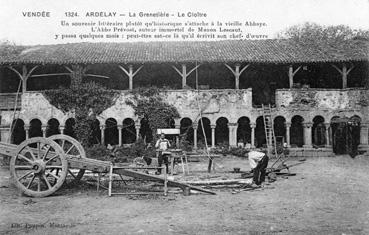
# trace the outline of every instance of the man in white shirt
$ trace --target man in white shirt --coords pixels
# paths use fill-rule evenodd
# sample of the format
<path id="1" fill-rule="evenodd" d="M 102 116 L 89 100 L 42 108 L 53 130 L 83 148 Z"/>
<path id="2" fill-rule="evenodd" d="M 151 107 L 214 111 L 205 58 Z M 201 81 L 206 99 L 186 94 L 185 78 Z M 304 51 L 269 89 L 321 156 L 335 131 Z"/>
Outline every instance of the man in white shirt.
<path id="1" fill-rule="evenodd" d="M 155 146 L 157 148 L 158 156 L 158 164 L 160 168 L 164 160 L 164 163 L 166 167 L 167 172 L 168 174 L 168 154 L 171 154 L 165 152 L 167 149 L 171 147 L 169 140 L 165 139 L 165 135 L 162 133 L 156 143 Z M 158 170 L 157 174 L 161 174 L 161 169 L 158 169 Z"/>
<path id="2" fill-rule="evenodd" d="M 248 153 L 248 157 L 250 166 L 251 168 L 251 172 L 253 172 L 253 183 L 254 183 L 259 186 L 260 185 L 265 181 L 266 170 L 268 163 L 269 158 L 268 157 L 266 153 L 266 151 L 260 152 L 262 151 L 257 151 L 253 150 Z"/>

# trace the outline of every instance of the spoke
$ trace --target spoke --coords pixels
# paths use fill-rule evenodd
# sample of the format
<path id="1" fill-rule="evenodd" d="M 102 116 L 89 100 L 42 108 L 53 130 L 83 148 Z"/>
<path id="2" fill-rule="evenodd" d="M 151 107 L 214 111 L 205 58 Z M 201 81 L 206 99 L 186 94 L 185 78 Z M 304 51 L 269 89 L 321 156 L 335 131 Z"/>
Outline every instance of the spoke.
<path id="1" fill-rule="evenodd" d="M 38 179 L 39 177 L 37 190 L 40 192 L 41 190 L 41 179 L 39 176 Z"/>
<path id="2" fill-rule="evenodd" d="M 49 147 L 48 145 L 45 153 L 43 157 L 42 156 L 42 160 L 45 160 L 45 156 L 46 157 L 50 150 L 51 146 L 49 144 Z"/>
<path id="3" fill-rule="evenodd" d="M 34 174 L 30 182 L 28 183 L 27 188 L 28 190 L 29 188 L 33 182 L 36 176 L 35 174 Z"/>
<path id="4" fill-rule="evenodd" d="M 30 171 L 28 172 L 24 175 L 18 178 L 17 181 L 19 181 L 24 178 L 33 173 L 33 171 Z"/>
<path id="5" fill-rule="evenodd" d="M 60 166 L 54 166 L 50 165 L 45 167 L 47 168 L 45 169 L 51 169 L 51 171 L 49 172 L 51 172 L 55 169 L 61 169 L 64 167 Z"/>
<path id="6" fill-rule="evenodd" d="M 61 178 L 55 175 L 50 172 L 46 172 L 46 174 L 51 176 L 55 178 L 56 180 L 60 180 L 58 179 Z"/>
<path id="7" fill-rule="evenodd" d="M 60 155 L 56 155 L 52 157 L 45 162 L 45 164 L 49 163 L 49 162 L 59 156 Z"/>
<path id="8" fill-rule="evenodd" d="M 71 170 L 68 169 L 68 172 L 72 175 L 74 179 L 77 179 L 77 177 L 73 174 Z"/>
<path id="9" fill-rule="evenodd" d="M 61 147 L 63 150 L 64 151 L 65 140 L 63 138 L 62 142 Z"/>
<path id="10" fill-rule="evenodd" d="M 65 154 L 67 154 L 76 146 L 72 145 Z"/>
<path id="11" fill-rule="evenodd" d="M 27 149 L 31 156 L 32 156 L 33 160 L 36 160 L 36 158 L 34 154 L 32 149 L 28 146 L 26 146 Z"/>
<path id="12" fill-rule="evenodd" d="M 37 146 L 38 155 L 37 158 L 41 158 L 41 153 L 40 144 L 38 141 Z"/>
<path id="13" fill-rule="evenodd" d="M 31 170 L 32 168 L 32 166 L 30 165 L 19 165 L 15 166 L 15 169 L 22 170 Z"/>
<path id="14" fill-rule="evenodd" d="M 22 154 L 18 154 L 17 157 L 21 158 L 27 161 L 31 164 L 33 164 L 33 162 L 29 159 L 23 155 Z"/>
<path id="15" fill-rule="evenodd" d="M 44 174 L 42 175 L 45 182 L 48 188 L 48 189 L 52 188 L 52 187 L 48 181 L 45 175 Z"/>

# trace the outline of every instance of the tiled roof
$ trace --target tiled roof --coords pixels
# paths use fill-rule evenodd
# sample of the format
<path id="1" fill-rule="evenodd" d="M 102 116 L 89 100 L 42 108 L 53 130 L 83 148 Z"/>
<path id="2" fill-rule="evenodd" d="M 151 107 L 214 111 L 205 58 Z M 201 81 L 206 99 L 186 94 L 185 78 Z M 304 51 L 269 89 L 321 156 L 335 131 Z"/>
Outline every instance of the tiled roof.
<path id="1" fill-rule="evenodd" d="M 323 45 L 315 46 L 298 44 L 289 40 L 268 39 L 270 40 L 246 40 L 204 41 L 158 42 L 105 43 L 76 43 L 32 46 L 22 51 L 19 55 L 12 57 L 6 56 L 0 57 L 0 64 L 69 64 L 80 63 L 85 64 L 108 63 L 153 63 L 168 62 L 173 63 L 196 62 L 242 62 L 265 63 L 303 63 L 326 62 L 359 61 L 369 61 L 369 43 L 361 41 L 353 41 L 350 43 L 331 45 Z"/>

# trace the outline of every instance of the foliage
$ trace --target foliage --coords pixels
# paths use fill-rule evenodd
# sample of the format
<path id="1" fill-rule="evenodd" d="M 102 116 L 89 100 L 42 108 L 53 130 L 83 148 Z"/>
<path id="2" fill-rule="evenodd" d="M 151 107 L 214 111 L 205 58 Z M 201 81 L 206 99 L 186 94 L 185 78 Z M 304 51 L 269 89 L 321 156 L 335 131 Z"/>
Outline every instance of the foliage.
<path id="1" fill-rule="evenodd" d="M 92 124 L 97 115 L 101 114 L 105 110 L 113 105 L 117 97 L 118 93 L 117 91 L 111 90 L 92 82 L 83 84 L 77 87 L 67 88 L 62 88 L 55 90 L 48 90 L 44 92 L 45 96 L 51 104 L 65 112 L 75 112 L 75 133 L 79 141 L 85 146 L 91 146 L 91 138 L 93 130 L 92 128 Z"/>
<path id="2" fill-rule="evenodd" d="M 11 58 L 16 56 L 20 54 L 23 50 L 27 48 L 26 46 L 19 46 L 14 43 L 13 43 L 9 41 L 5 41 L 0 43 L 0 57 Z"/>
<path id="3" fill-rule="evenodd" d="M 88 147 L 85 148 L 86 154 L 89 158 L 91 158 L 106 161 L 110 161 L 110 152 L 111 151 L 107 150 L 106 146 L 99 144 L 98 144 Z"/>
<path id="4" fill-rule="evenodd" d="M 155 133 L 158 128 L 170 128 L 170 121 L 175 118 L 179 118 L 180 116 L 175 106 L 169 104 L 163 100 L 162 96 L 159 89 L 155 87 L 151 87 L 149 88 L 140 88 L 132 91 L 132 99 L 128 99 L 125 104 L 132 106 L 134 110 L 136 115 L 141 118 L 147 120 L 150 128 Z"/>
<path id="5" fill-rule="evenodd" d="M 348 26 L 343 25 L 329 26 L 322 26 L 315 23 L 311 23 L 307 22 L 307 23 L 300 25 L 296 25 L 289 28 L 282 32 L 277 36 L 280 38 L 288 38 L 293 40 L 297 42 L 304 43 L 328 42 L 334 43 L 339 42 L 344 42 L 351 39 L 359 39 L 357 38 L 365 39 L 369 40 L 369 31 L 365 30 L 359 30 L 353 29 Z"/>

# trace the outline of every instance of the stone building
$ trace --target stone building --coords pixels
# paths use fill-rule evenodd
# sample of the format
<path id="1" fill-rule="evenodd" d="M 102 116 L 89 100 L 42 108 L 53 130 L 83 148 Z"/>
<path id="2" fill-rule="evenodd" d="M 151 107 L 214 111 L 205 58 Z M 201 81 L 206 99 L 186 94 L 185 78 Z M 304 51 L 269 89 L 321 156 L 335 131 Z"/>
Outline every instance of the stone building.
<path id="1" fill-rule="evenodd" d="M 170 124 L 187 133 L 187 139 L 196 148 L 206 141 L 211 146 L 226 144 L 233 146 L 248 144 L 255 147 L 261 147 L 265 141 L 261 104 L 272 104 L 276 136 L 285 143 L 296 153 L 309 154 L 344 153 L 354 149 L 365 151 L 369 150 L 368 139 L 369 119 L 368 115 L 369 95 L 368 89 L 369 71 L 369 45 L 367 41 L 353 40 L 347 44 L 313 46 L 303 45 L 287 40 L 269 40 L 245 41 L 190 42 L 84 43 L 33 46 L 25 48 L 17 55 L 0 56 L 0 92 L 1 141 L 20 142 L 27 138 L 37 136 L 47 136 L 57 133 L 73 134 L 74 113 L 64 113 L 56 107 L 52 106 L 44 96 L 42 90 L 58 88 L 60 86 L 69 86 L 76 82 L 96 81 L 121 92 L 115 104 L 97 117 L 96 126 L 101 129 L 95 134 L 100 143 L 121 145 L 134 142 L 140 135 L 147 135 L 147 124 L 134 115 L 134 110 L 124 102 L 131 95 L 130 90 L 143 86 L 157 86 L 163 88 L 162 95 L 166 101 L 177 108 L 181 117 Z M 348 144 L 342 148 L 342 141 Z M 9 129 L 14 130 L 11 135 Z"/>

